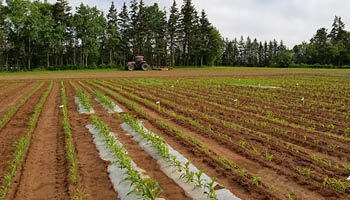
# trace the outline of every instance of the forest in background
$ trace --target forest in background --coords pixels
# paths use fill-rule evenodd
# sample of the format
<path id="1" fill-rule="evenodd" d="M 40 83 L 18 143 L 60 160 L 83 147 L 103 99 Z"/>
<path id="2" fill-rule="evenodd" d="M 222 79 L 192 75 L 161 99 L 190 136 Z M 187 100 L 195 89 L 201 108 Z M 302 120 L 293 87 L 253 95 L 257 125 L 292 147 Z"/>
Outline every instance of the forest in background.
<path id="1" fill-rule="evenodd" d="M 112 68 L 123 66 L 136 55 L 143 55 L 151 65 L 190 66 L 241 66 L 264 67 L 323 67 L 330 68 L 339 67 L 348 68 L 350 64 L 350 32 L 345 30 L 345 26 L 340 17 L 335 17 L 331 32 L 324 28 L 319 29 L 309 42 L 304 42 L 289 50 L 281 41 L 259 41 L 250 37 L 230 40 L 222 38 L 219 31 L 209 20 L 205 11 L 197 11 L 191 0 L 185 0 L 180 8 L 175 1 L 169 10 L 162 10 L 157 3 L 150 5 L 145 5 L 143 0 L 132 0 L 128 3 L 120 5 L 111 4 L 110 10 L 106 14 L 94 7 L 82 4 L 73 11 L 67 0 L 57 0 L 56 4 L 51 4 L 46 1 L 12 0 L 0 1 L 0 70 L 30 70 L 38 68 L 52 70 L 79 69 Z"/>

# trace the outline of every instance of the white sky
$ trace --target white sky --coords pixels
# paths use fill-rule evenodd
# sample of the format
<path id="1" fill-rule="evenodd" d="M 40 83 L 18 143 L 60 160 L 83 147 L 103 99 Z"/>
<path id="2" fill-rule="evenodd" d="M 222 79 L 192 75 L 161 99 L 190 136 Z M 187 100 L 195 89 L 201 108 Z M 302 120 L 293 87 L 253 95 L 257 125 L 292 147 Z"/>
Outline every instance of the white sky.
<path id="1" fill-rule="evenodd" d="M 291 47 L 304 41 L 309 41 L 318 28 L 327 27 L 325 28 L 330 29 L 335 15 L 341 16 L 346 25 L 346 29 L 349 30 L 350 22 L 350 0 L 193 0 L 193 3 L 199 12 L 204 9 L 207 13 L 210 20 L 214 26 L 218 28 L 223 37 L 231 39 L 235 37 L 240 38 L 241 34 L 245 37 L 249 36 L 263 41 L 272 39 L 283 40 L 287 46 Z M 113 0 L 68 0 L 73 7 L 77 6 L 82 2 L 91 6 L 96 6 L 106 13 L 110 5 Z M 168 12 L 173 0 L 144 0 L 147 6 L 157 2 L 161 8 L 166 7 Z M 119 12 L 124 0 L 114 0 Z M 179 7 L 184 0 L 177 0 Z M 55 2 L 55 0 L 49 0 L 50 3 Z M 129 4 L 129 0 L 125 1 Z"/>

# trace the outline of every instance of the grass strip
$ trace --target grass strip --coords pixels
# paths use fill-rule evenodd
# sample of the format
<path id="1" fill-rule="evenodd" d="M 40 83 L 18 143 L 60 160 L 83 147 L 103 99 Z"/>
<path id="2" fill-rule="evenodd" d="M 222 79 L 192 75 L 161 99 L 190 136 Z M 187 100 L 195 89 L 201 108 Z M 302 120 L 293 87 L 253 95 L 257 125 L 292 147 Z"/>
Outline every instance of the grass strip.
<path id="1" fill-rule="evenodd" d="M 20 165 L 28 149 L 29 143 L 30 145 L 31 136 L 36 126 L 39 117 L 43 106 L 46 101 L 47 98 L 50 93 L 53 86 L 53 82 L 51 81 L 49 86 L 46 90 L 44 94 L 42 96 L 39 103 L 37 105 L 34 110 L 34 112 L 30 118 L 29 119 L 29 126 L 27 130 L 26 131 L 26 135 L 21 138 L 16 145 L 16 150 L 14 154 L 14 159 L 10 162 L 11 168 L 9 172 L 4 176 L 5 182 L 3 186 L 1 186 L 0 196 L 0 200 L 4 200 L 6 197 L 9 191 L 13 181 L 13 178 L 16 176 L 18 168 Z"/>

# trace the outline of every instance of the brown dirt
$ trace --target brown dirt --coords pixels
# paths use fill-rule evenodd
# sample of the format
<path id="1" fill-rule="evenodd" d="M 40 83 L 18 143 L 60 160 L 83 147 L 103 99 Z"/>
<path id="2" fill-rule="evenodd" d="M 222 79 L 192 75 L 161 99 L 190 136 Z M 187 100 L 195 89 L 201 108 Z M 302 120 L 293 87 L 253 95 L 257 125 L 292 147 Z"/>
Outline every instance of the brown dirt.
<path id="1" fill-rule="evenodd" d="M 160 197 L 171 200 L 186 199 L 192 199 L 187 197 L 185 193 L 182 188 L 178 186 L 175 182 L 164 174 L 161 170 L 156 160 L 152 158 L 149 154 L 142 149 L 137 142 L 132 139 L 132 136 L 128 136 L 126 132 L 125 133 L 119 125 L 124 122 L 110 114 L 105 110 L 101 104 L 94 100 L 94 98 L 91 93 L 90 101 L 96 113 L 96 116 L 100 117 L 104 123 L 108 126 L 113 133 L 115 133 L 119 141 L 124 145 L 129 155 L 136 164 L 139 167 L 146 171 L 147 175 L 154 180 L 158 181 L 159 185 L 163 189 L 163 193 Z M 78 85 L 78 83 L 75 84 Z"/>
<path id="2" fill-rule="evenodd" d="M 101 72 L 97 71 L 75 72 L 46 72 L 38 73 L 36 72 L 32 73 L 30 72 L 25 74 L 21 73 L 15 74 L 17 73 L 10 74 L 0 75 L 0 80 L 38 80 L 42 79 L 46 80 L 55 79 L 72 79 L 76 78 L 81 79 L 92 78 L 90 79 L 113 78 L 122 78 L 120 77 L 128 78 L 137 77 L 141 78 L 164 77 L 216 77 L 221 76 L 221 77 L 244 76 L 269 76 L 286 75 L 309 74 L 327 74 L 331 73 L 338 74 L 350 74 L 350 70 L 333 70 L 311 69 L 263 69 L 232 68 L 225 69 L 178 69 L 171 71 L 146 71 L 148 72 L 140 71 L 129 72 L 127 71 L 120 71 L 112 72 L 114 71 Z"/>
<path id="3" fill-rule="evenodd" d="M 227 144 L 225 145 L 223 140 L 206 134 L 203 134 L 202 131 L 198 132 L 194 132 L 196 129 L 178 120 L 176 120 L 173 122 L 168 121 L 168 123 L 179 130 L 181 130 L 189 135 L 197 138 L 199 142 L 207 146 L 211 147 L 212 151 L 218 154 L 227 158 L 235 163 L 239 166 L 247 169 L 256 176 L 260 176 L 264 182 L 270 185 L 277 185 L 276 188 L 278 189 L 280 197 L 288 193 L 292 192 L 296 193 L 300 197 L 310 199 L 326 199 L 313 191 L 315 186 L 311 185 L 305 188 L 304 181 L 299 181 L 301 185 L 291 182 L 296 179 L 289 169 L 284 169 L 277 165 L 273 166 L 271 163 L 259 162 L 254 157 L 248 156 L 249 155 L 238 150 L 239 154 L 234 153 L 232 147 L 234 146 Z M 149 115 L 156 119 L 166 119 L 161 115 L 157 113 L 134 101 L 137 107 L 144 109 Z M 288 183 L 292 187 L 279 187 Z M 327 193 L 322 192 L 323 195 L 328 196 Z M 279 152 L 274 155 L 278 158 Z M 244 157 L 248 157 L 253 160 L 248 160 Z M 328 192 L 334 194 L 334 192 L 328 190 Z M 198 115 L 195 119 L 201 118 Z M 285 154 L 282 158 L 286 159 Z M 277 183 L 276 180 L 281 181 Z M 295 169 L 291 166 L 292 170 Z M 312 190 L 306 189 L 308 188 Z M 265 167 L 270 166 L 267 168 Z"/>
<path id="4" fill-rule="evenodd" d="M 62 200 L 69 199 L 67 177 L 68 172 L 65 154 L 65 134 L 62 130 L 61 117 L 59 106 L 61 102 L 60 93 L 60 88 L 59 83 L 55 82 L 52 90 L 45 103 L 36 128 L 32 136 L 32 140 L 22 172 L 19 185 L 14 199 L 23 200 L 37 200 L 56 199 Z"/>
<path id="5" fill-rule="evenodd" d="M 15 84 L 5 85 L 4 87 L 8 88 L 4 91 L 7 91 L 6 94 L 1 94 L 0 97 L 0 106 L 1 104 L 0 111 L 0 118 L 8 111 L 11 106 L 15 106 L 20 100 L 26 96 L 39 85 L 39 82 L 33 83 L 35 82 L 30 82 L 32 83 L 20 84 Z M 16 85 L 15 87 L 13 86 Z"/>
<path id="6" fill-rule="evenodd" d="M 100 158 L 92 137 L 88 130 L 85 126 L 91 123 L 88 115 L 80 115 L 77 110 L 77 106 L 74 101 L 75 92 L 68 82 L 64 82 L 67 90 L 67 98 L 69 117 L 71 125 L 71 129 L 74 143 L 77 153 L 77 158 L 78 160 L 80 180 L 78 180 L 79 185 L 78 187 L 82 189 L 84 193 L 88 195 L 86 199 L 89 200 L 98 200 L 117 199 L 117 194 L 114 190 L 107 171 L 108 163 L 105 162 Z"/>
<path id="7" fill-rule="evenodd" d="M 13 160 L 13 153 L 15 152 L 16 148 L 14 145 L 18 142 L 20 138 L 24 136 L 28 127 L 29 122 L 29 118 L 33 113 L 35 107 L 39 102 L 41 96 L 48 85 L 47 84 L 30 98 L 27 103 L 22 106 L 14 115 L 11 119 L 0 131 L 0 175 L 3 175 L 9 171 L 10 167 L 9 162 Z M 1 177 L 0 182 L 4 179 Z"/>
<path id="8" fill-rule="evenodd" d="M 156 133 L 161 136 L 172 146 L 178 151 L 188 158 L 191 162 L 210 176 L 213 177 L 218 177 L 217 181 L 221 183 L 230 189 L 234 194 L 243 199 L 249 199 L 253 197 L 256 199 L 264 199 L 264 195 L 259 194 L 257 191 L 250 190 L 247 185 L 243 185 L 244 187 L 236 182 L 238 180 L 232 181 L 232 175 L 222 175 L 218 167 L 202 155 L 195 153 L 194 149 L 186 145 L 184 145 L 184 141 L 172 135 L 168 135 L 162 130 L 157 129 L 157 126 L 153 126 L 155 124 L 147 120 L 144 120 L 146 126 L 149 130 L 160 130 Z M 179 130 L 191 136 L 195 136 L 200 140 L 197 140 L 201 143 L 211 147 L 216 153 L 221 151 L 225 153 L 225 156 L 229 156 L 229 158 L 235 157 L 244 160 L 248 160 L 237 154 L 233 154 L 232 152 L 228 152 L 226 147 L 218 145 L 192 131 L 181 126 L 166 119 L 160 115 L 153 111 L 136 102 L 134 102 L 137 107 L 141 108 L 148 114 L 152 117 L 156 119 L 160 119 L 166 121 L 170 125 Z M 256 166 L 256 169 L 259 168 L 254 162 L 250 162 L 245 166 L 249 166 L 251 165 Z M 124 106 L 123 106 L 124 111 L 134 113 Z M 100 90 L 95 88 L 90 85 L 93 89 Z M 122 103 L 118 103 L 119 105 Z"/>
<path id="9" fill-rule="evenodd" d="M 7 88 L 0 91 L 0 102 L 1 104 L 3 100 L 9 97 L 9 95 L 13 95 L 13 93 L 17 92 L 27 86 L 28 86 L 28 84 L 22 83 L 2 83 L 0 86 L 0 88 Z M 33 84 L 32 82 L 31 84 Z"/>

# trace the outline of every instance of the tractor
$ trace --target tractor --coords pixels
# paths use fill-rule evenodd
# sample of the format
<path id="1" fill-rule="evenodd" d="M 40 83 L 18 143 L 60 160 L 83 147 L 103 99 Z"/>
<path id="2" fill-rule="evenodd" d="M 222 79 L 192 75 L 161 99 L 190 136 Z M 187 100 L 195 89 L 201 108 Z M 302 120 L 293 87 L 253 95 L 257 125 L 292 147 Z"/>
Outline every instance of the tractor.
<path id="1" fill-rule="evenodd" d="M 145 61 L 144 62 L 144 57 L 142 56 L 135 56 L 135 61 L 129 62 L 128 62 L 126 67 L 125 68 L 125 69 L 130 71 L 137 70 L 141 70 L 146 71 L 150 69 L 150 65 Z"/>

